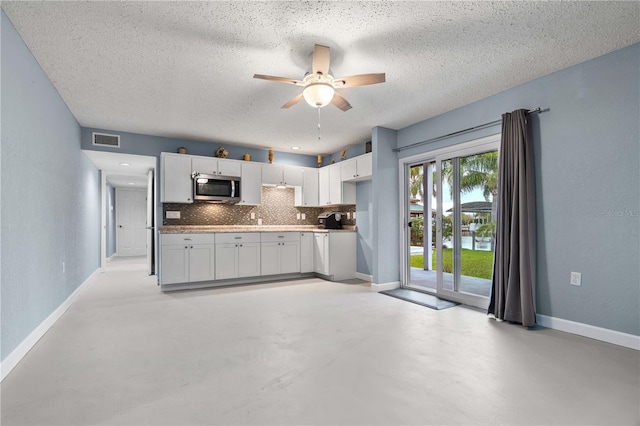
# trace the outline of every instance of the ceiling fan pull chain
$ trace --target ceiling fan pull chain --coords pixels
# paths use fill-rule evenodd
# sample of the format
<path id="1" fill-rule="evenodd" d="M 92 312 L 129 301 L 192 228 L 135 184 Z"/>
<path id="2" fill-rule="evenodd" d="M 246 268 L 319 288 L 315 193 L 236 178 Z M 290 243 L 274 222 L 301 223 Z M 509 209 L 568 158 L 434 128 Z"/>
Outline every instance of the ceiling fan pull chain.
<path id="1" fill-rule="evenodd" d="M 317 107 L 318 113 L 318 142 L 321 142 L 321 127 L 320 120 L 321 108 L 319 107 Z"/>

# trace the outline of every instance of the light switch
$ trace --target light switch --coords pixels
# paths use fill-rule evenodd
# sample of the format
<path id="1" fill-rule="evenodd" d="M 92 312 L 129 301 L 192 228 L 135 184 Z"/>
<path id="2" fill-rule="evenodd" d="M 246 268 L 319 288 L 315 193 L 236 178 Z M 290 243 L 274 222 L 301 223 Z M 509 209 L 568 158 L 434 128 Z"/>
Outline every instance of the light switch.
<path id="1" fill-rule="evenodd" d="M 300 213 L 296 213 L 296 219 L 299 220 L 301 219 L 301 215 Z"/>
<path id="2" fill-rule="evenodd" d="M 169 219 L 180 219 L 180 211 L 167 211 L 166 214 L 166 218 Z"/>
<path id="3" fill-rule="evenodd" d="M 352 217 L 355 221 L 356 217 L 356 212 L 353 212 L 352 215 Z"/>
<path id="4" fill-rule="evenodd" d="M 307 214 L 303 213 L 301 215 L 302 220 L 305 220 L 306 219 L 306 215 Z"/>
<path id="5" fill-rule="evenodd" d="M 250 215 L 250 219 L 255 220 L 255 212 L 251 212 Z"/>
<path id="6" fill-rule="evenodd" d="M 262 219 L 260 218 L 258 218 L 258 225 L 262 225 Z"/>

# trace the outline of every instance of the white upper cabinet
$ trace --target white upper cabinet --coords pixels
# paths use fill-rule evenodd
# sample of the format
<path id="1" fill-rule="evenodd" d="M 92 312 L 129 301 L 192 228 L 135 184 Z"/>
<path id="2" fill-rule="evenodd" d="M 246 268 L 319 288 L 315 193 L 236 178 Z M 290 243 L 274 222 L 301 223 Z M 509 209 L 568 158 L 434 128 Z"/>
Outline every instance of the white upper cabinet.
<path id="1" fill-rule="evenodd" d="M 240 191 L 241 201 L 237 204 L 244 205 L 260 205 L 261 203 L 262 188 L 261 181 L 261 163 L 243 162 L 241 165 L 241 187 Z"/>
<path id="2" fill-rule="evenodd" d="M 231 160 L 208 157 L 192 156 L 191 168 L 191 172 L 198 172 L 203 174 L 207 174 L 240 177 L 241 175 L 241 166 L 242 162 L 237 160 Z"/>
<path id="3" fill-rule="evenodd" d="M 178 154 L 162 153 L 161 157 L 162 167 L 162 181 L 161 202 L 168 203 L 193 203 L 192 196 L 193 192 L 191 174 L 192 161 L 190 156 Z"/>
<path id="4" fill-rule="evenodd" d="M 366 180 L 372 178 L 372 152 L 364 155 L 340 162 L 341 170 L 341 177 L 342 181 L 353 181 Z"/>
<path id="5" fill-rule="evenodd" d="M 341 178 L 341 165 L 338 163 L 324 167 L 319 170 L 319 206 L 346 204 L 355 204 L 356 198 L 355 183 L 351 182 L 343 182 Z"/>
<path id="6" fill-rule="evenodd" d="M 300 203 L 296 203 L 296 206 L 303 207 L 315 207 L 319 206 L 319 185 L 318 181 L 319 175 L 319 169 L 309 168 L 305 167 L 302 172 L 303 174 L 302 195 Z"/>
<path id="7" fill-rule="evenodd" d="M 302 168 L 300 167 L 268 164 L 262 164 L 262 184 L 267 185 L 285 185 L 291 187 L 297 186 L 301 187 L 303 184 Z"/>

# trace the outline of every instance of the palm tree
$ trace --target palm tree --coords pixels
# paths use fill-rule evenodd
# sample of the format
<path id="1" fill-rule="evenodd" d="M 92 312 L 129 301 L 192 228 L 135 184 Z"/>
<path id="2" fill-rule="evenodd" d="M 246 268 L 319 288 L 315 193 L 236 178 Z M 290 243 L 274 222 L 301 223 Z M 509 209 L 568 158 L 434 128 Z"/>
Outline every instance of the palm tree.
<path id="1" fill-rule="evenodd" d="M 417 199 L 418 194 L 422 200 L 423 196 L 423 169 L 422 165 L 419 166 L 415 166 L 410 168 L 410 192 L 412 196 L 412 199 Z"/>

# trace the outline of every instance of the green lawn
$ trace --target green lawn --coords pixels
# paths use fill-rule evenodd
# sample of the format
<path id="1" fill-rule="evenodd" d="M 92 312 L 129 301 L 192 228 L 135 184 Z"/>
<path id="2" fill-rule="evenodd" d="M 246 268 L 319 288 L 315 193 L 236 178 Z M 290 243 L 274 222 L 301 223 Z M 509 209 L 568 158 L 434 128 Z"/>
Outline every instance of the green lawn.
<path id="1" fill-rule="evenodd" d="M 491 279 L 493 262 L 493 252 L 476 250 L 461 249 L 461 271 L 462 275 L 471 276 L 480 278 Z M 452 249 L 443 249 L 443 272 L 452 272 Z M 411 257 L 411 267 L 423 268 L 423 255 L 415 255 Z M 436 257 L 434 251 L 432 269 L 436 270 Z"/>

